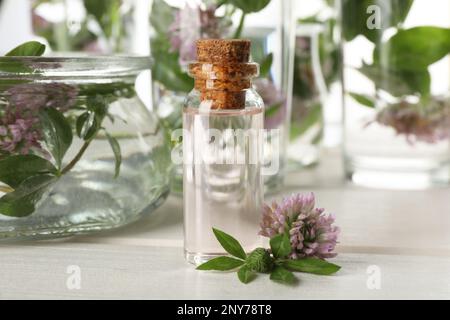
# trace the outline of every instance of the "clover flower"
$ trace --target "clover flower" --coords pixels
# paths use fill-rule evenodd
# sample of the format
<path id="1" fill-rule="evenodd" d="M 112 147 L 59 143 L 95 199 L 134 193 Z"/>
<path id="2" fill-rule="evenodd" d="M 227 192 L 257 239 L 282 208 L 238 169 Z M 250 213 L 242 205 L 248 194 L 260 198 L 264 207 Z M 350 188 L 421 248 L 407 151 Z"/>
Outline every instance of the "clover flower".
<path id="1" fill-rule="evenodd" d="M 14 86 L 6 91 L 1 105 L 2 109 L 0 112 L 0 154 L 28 154 L 33 151 L 41 154 L 47 157 L 47 152 L 43 150 L 40 141 L 42 138 L 42 131 L 39 122 L 39 112 L 44 108 L 54 108 L 62 112 L 68 111 L 75 103 L 78 91 L 75 87 L 69 85 L 56 83 L 43 84 L 41 83 L 29 83 Z"/>
<path id="2" fill-rule="evenodd" d="M 279 234 L 288 232 L 292 250 L 289 257 L 293 259 L 308 257 L 313 257 L 323 259 L 335 257 L 336 253 L 333 252 L 337 243 L 337 239 L 340 231 L 338 227 L 334 226 L 335 218 L 331 215 L 324 215 L 324 209 L 319 208 L 315 208 L 315 197 L 313 193 L 308 194 L 297 194 L 284 199 L 280 204 L 273 202 L 272 206 L 264 205 L 262 218 L 260 235 L 271 238 Z"/>
<path id="3" fill-rule="evenodd" d="M 9 106 L 22 116 L 29 115 L 35 116 L 42 108 L 48 108 L 53 107 L 62 112 L 67 111 L 75 102 L 78 92 L 75 87 L 61 83 L 27 83 L 25 84 L 17 85 L 11 88 L 6 91 L 7 100 L 9 101 Z"/>
<path id="4" fill-rule="evenodd" d="M 436 97 L 430 100 L 428 107 L 424 108 L 418 104 L 413 104 L 406 101 L 391 105 L 383 109 L 377 114 L 376 121 L 380 124 L 391 127 L 400 135 L 405 135 L 409 143 L 414 144 L 415 142 L 436 143 L 450 138 L 450 102 L 448 98 Z"/>
<path id="5" fill-rule="evenodd" d="M 34 148 L 41 148 L 39 141 L 41 137 L 39 131 L 36 130 L 36 123 L 35 119 L 15 119 L 15 121 L 8 124 L 2 124 L 0 121 L 0 149 L 2 153 L 17 154 L 27 154 Z"/>

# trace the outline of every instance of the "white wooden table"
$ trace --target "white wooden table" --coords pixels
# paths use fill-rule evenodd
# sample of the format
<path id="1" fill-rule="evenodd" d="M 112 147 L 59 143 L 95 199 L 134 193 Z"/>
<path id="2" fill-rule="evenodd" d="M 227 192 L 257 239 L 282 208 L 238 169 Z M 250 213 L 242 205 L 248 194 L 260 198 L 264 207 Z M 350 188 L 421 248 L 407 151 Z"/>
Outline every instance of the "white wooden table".
<path id="1" fill-rule="evenodd" d="M 97 235 L 79 237 L 54 241 L 0 245 L 0 298 L 68 298 L 185 299 L 340 299 L 348 298 L 363 299 L 393 299 L 397 298 L 414 299 L 450 299 L 450 189 L 438 189 L 426 191 L 394 191 L 363 189 L 345 183 L 340 172 L 340 161 L 336 152 L 327 152 L 322 165 L 312 170 L 290 176 L 286 193 L 302 191 L 314 191 L 318 200 L 318 205 L 336 213 L 338 225 L 343 229 L 339 249 L 340 254 L 334 261 L 342 266 L 342 270 L 334 276 L 327 277 L 299 274 L 300 282 L 296 287 L 288 287 L 271 282 L 268 277 L 262 275 L 249 285 L 241 285 L 234 273 L 210 273 L 197 271 L 184 261 L 182 245 L 182 200 L 173 196 L 157 211 L 135 224 L 122 229 Z"/>

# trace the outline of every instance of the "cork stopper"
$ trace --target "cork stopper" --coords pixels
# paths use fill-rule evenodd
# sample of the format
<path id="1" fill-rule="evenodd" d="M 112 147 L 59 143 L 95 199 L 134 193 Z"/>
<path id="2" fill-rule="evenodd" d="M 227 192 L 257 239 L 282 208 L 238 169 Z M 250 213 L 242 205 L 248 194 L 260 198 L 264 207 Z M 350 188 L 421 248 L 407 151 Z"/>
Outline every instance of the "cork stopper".
<path id="1" fill-rule="evenodd" d="M 211 109 L 245 109 L 246 95 L 245 89 L 251 88 L 251 78 L 257 75 L 258 71 L 258 64 L 249 63 L 251 42 L 248 40 L 203 39 L 197 41 L 197 51 L 198 61 L 189 65 L 191 75 L 195 78 L 195 87 L 200 93 L 200 97 L 202 102 L 206 101 L 211 103 Z"/>
<path id="2" fill-rule="evenodd" d="M 202 39 L 197 41 L 197 54 L 199 62 L 216 63 L 244 63 L 249 62 L 250 56 L 250 49 L 251 43 L 249 40 L 235 39 Z"/>

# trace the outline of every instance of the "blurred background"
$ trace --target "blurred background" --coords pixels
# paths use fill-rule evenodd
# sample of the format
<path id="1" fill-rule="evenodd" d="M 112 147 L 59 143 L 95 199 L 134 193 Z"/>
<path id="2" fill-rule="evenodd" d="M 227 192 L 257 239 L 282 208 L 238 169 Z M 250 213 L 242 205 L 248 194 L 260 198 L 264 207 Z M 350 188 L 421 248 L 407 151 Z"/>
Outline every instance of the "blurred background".
<path id="1" fill-rule="evenodd" d="M 246 37 L 253 41 L 252 58 L 262 66 L 262 75 L 254 84 L 266 102 L 266 129 L 280 128 L 284 142 L 279 159 L 282 166 L 280 175 L 266 179 L 267 191 L 278 190 L 286 173 L 310 168 L 319 163 L 323 147 L 342 147 L 346 176 L 357 184 L 378 188 L 413 189 L 447 185 L 450 179 L 449 116 L 450 61 L 448 56 L 449 48 L 450 1 L 404 0 L 357 1 L 353 0 L 274 0 L 270 1 L 168 0 L 117 0 L 105 1 L 73 0 L 1 0 L 0 11 L 0 54 L 25 41 L 35 39 L 45 42 L 54 53 L 80 51 L 93 54 L 151 54 L 154 60 L 152 84 L 142 83 L 141 97 L 170 131 L 181 126 L 180 110 L 185 96 L 193 83 L 186 73 L 186 62 L 195 59 L 194 40 L 207 37 Z M 181 192 L 179 181 L 173 185 Z M 273 147 L 268 143 L 266 151 Z"/>
<path id="2" fill-rule="evenodd" d="M 264 177 L 265 195 L 276 195 L 288 188 L 335 186 L 342 192 L 348 184 L 385 190 L 420 190 L 450 187 L 450 0 L 133 0 L 0 0 L 0 56 L 25 41 L 36 40 L 46 44 L 47 61 L 0 59 L 0 158 L 30 153 L 45 154 L 40 160 L 52 168 L 42 147 L 42 137 L 31 112 L 25 112 L 26 119 L 18 118 L 17 106 L 41 108 L 49 103 L 57 105 L 72 126 L 68 132 L 78 133 L 65 159 L 71 158 L 67 176 L 58 181 L 58 188 L 40 184 L 27 209 L 28 218 L 17 219 L 25 214 L 21 205 L 11 212 L 9 203 L 0 216 L 0 236 L 15 237 L 63 235 L 115 228 L 129 223 L 160 206 L 171 191 L 180 204 L 183 189 L 182 166 L 171 163 L 170 156 L 181 151 L 181 143 L 170 139 L 171 133 L 182 127 L 182 110 L 185 98 L 193 87 L 193 80 L 187 73 L 187 63 L 196 59 L 195 40 L 202 38 L 249 38 L 252 42 L 252 60 L 260 64 L 260 76 L 252 83 L 265 102 L 265 127 L 268 133 L 264 143 L 264 166 L 276 165 L 280 168 L 276 173 Z M 6 201 L 16 194 L 8 179 L 0 184 L 0 201 Z M 58 61 L 60 56 L 85 57 Z M 10 170 L 22 170 L 12 160 Z"/>

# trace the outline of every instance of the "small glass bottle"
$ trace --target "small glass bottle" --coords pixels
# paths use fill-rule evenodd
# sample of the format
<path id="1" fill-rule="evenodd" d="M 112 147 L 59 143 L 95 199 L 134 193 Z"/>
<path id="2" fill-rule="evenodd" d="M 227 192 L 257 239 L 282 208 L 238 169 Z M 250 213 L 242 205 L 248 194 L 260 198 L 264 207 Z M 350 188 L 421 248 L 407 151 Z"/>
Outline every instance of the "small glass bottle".
<path id="1" fill-rule="evenodd" d="M 249 63 L 250 49 L 250 40 L 226 40 L 206 39 L 197 41 L 198 61 L 189 65 L 190 74 L 195 80 L 195 88 L 187 97 L 183 112 L 184 212 L 185 250 L 186 258 L 189 262 L 197 265 L 217 256 L 226 254 L 214 236 L 212 228 L 216 228 L 233 235 L 241 242 L 245 251 L 249 252 L 259 246 L 261 241 L 258 235 L 260 213 L 263 200 L 263 181 L 261 175 L 264 117 L 264 105 L 262 99 L 253 88 L 251 79 L 258 75 L 258 64 Z"/>

